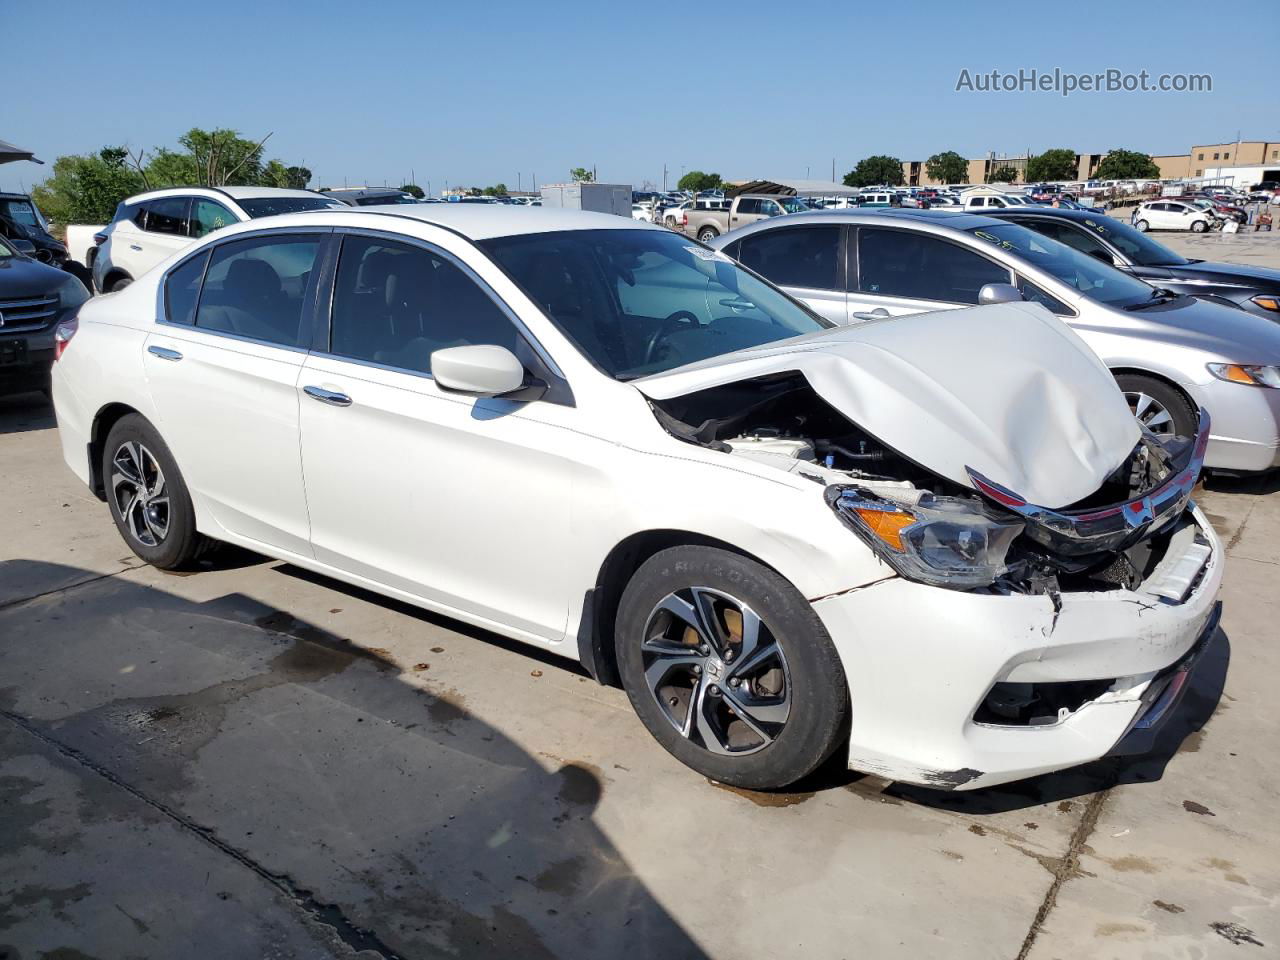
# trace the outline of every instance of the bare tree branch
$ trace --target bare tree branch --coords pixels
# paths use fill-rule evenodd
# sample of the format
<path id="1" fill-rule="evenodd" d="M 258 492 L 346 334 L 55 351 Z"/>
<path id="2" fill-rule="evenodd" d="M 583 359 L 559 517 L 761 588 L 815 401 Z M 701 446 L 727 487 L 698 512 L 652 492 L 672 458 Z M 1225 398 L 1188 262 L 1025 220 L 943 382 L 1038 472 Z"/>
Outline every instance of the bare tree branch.
<path id="1" fill-rule="evenodd" d="M 136 155 L 126 146 L 126 155 L 141 177 L 143 182 L 144 188 L 148 191 L 152 190 L 143 162 L 145 150 L 141 148 L 137 151 Z"/>
<path id="2" fill-rule="evenodd" d="M 250 158 L 259 153 L 266 140 L 272 136 L 274 132 L 268 132 L 255 146 L 244 154 L 239 163 L 224 175 L 221 180 L 221 184 L 225 184 Z"/>

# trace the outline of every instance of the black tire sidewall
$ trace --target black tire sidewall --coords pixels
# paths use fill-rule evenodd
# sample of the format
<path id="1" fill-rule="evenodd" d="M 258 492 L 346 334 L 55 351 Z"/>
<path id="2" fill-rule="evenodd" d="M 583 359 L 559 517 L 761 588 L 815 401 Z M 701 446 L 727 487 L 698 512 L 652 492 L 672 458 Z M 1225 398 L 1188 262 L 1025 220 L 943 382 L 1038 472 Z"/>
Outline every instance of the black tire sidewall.
<path id="1" fill-rule="evenodd" d="M 179 569 L 198 556 L 203 545 L 203 539 L 196 529 L 194 510 L 185 482 L 169 449 L 154 426 L 140 414 L 130 414 L 118 421 L 109 432 L 102 451 L 102 476 L 111 515 L 122 538 L 137 556 L 149 564 L 164 569 Z M 163 541 L 153 547 L 141 543 L 133 537 L 120 514 L 111 490 L 112 465 L 115 452 L 124 442 L 138 441 L 154 455 L 163 473 L 170 503 L 169 529 Z"/>
<path id="2" fill-rule="evenodd" d="M 816 769 L 838 746 L 849 704 L 843 667 L 828 634 L 811 606 L 787 580 L 758 562 L 726 550 L 703 546 L 670 547 L 653 556 L 637 570 L 624 592 L 618 611 L 615 633 L 618 663 L 624 687 L 636 712 L 651 734 L 677 759 L 715 781 L 750 789 L 775 789 L 789 785 Z M 692 586 L 708 587 L 736 597 L 757 611 L 782 649 L 790 678 L 791 712 L 777 740 L 759 751 L 737 757 L 721 757 L 682 737 L 671 724 L 645 683 L 640 646 L 650 612 L 668 593 Z"/>
<path id="3" fill-rule="evenodd" d="M 1123 393 L 1136 392 L 1146 393 L 1162 405 L 1172 415 L 1177 435 L 1194 438 L 1198 422 L 1195 409 L 1179 391 L 1159 379 L 1139 374 L 1120 374 L 1115 377 L 1117 384 Z"/>

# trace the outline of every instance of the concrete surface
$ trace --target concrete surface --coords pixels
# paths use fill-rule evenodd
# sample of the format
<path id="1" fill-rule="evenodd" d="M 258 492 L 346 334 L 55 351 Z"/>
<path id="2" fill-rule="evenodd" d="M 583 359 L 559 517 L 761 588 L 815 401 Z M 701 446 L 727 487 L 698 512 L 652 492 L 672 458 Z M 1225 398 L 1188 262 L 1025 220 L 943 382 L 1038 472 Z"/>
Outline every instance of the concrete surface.
<path id="1" fill-rule="evenodd" d="M 1280 510 L 1276 481 L 1214 481 L 1201 497 L 1230 544 L 1223 625 L 1184 705 L 1151 757 L 1117 760 L 980 793 L 943 795 L 827 769 L 789 794 L 751 794 L 713 786 L 677 764 L 647 736 L 619 690 L 598 687 L 570 663 L 269 560 L 228 551 L 199 573 L 179 577 L 140 566 L 118 537 L 106 511 L 63 466 L 48 407 L 32 396 L 0 400 L 0 457 L 7 496 L 0 538 L 0 958 L 219 957 L 698 957 L 1213 958 L 1275 955 L 1280 939 L 1280 872 L 1273 807 L 1280 785 L 1274 688 L 1280 676 L 1275 584 Z"/>

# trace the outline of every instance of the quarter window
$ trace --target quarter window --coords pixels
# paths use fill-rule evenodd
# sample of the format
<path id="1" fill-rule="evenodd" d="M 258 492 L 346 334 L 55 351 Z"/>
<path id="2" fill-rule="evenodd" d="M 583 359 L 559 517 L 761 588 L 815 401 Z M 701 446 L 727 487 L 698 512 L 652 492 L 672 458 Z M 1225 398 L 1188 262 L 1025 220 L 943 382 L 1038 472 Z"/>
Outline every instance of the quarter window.
<path id="1" fill-rule="evenodd" d="M 423 248 L 363 237 L 349 236 L 344 239 L 334 291 L 331 327 L 331 352 L 336 355 L 429 374 L 431 353 L 438 349 L 471 344 L 499 345 L 516 352 L 519 333 L 495 301 L 455 263 Z"/>
<path id="2" fill-rule="evenodd" d="M 950 242 L 930 236 L 899 231 L 865 227 L 859 229 L 858 255 L 861 291 L 869 294 L 977 305 L 980 288 L 989 283 L 1010 283 L 1009 271 L 979 255 Z"/>
<path id="3" fill-rule="evenodd" d="M 192 236 L 199 238 L 213 231 L 238 222 L 237 218 L 224 206 L 214 201 L 204 198 L 194 198 L 191 218 Z"/>
<path id="4" fill-rule="evenodd" d="M 1019 276 L 1017 286 L 1027 301 L 1041 304 L 1058 316 L 1074 316 L 1075 312 L 1058 299 L 1054 297 L 1035 284 Z"/>
<path id="5" fill-rule="evenodd" d="M 209 257 L 208 251 L 192 258 L 170 272 L 165 282 L 166 318 L 172 323 L 191 325 L 194 321 L 200 286 Z"/>
<path id="6" fill-rule="evenodd" d="M 165 197 L 148 203 L 144 230 L 148 232 L 170 235 L 188 236 L 187 220 L 190 201 L 190 197 Z"/>
<path id="7" fill-rule="evenodd" d="M 762 232 L 742 239 L 737 256 L 743 264 L 777 285 L 832 290 L 839 288 L 837 267 L 839 244 L 839 227 L 834 226 L 796 227 Z"/>
<path id="8" fill-rule="evenodd" d="M 314 236 L 278 235 L 224 243 L 214 248 L 205 277 L 196 317 L 196 327 L 215 332 L 223 332 L 285 346 L 301 346 L 306 338 L 303 307 L 321 240 Z"/>

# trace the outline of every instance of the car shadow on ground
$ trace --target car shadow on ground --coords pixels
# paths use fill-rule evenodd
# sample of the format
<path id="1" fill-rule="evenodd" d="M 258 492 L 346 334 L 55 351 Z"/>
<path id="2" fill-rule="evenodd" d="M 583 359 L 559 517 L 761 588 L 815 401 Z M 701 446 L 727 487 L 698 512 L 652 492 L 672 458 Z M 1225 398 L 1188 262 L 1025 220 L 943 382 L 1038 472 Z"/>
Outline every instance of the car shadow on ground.
<path id="1" fill-rule="evenodd" d="M 0 434 L 19 433 L 52 428 L 57 426 L 51 402 L 42 393 L 23 393 L 25 394 L 0 395 Z"/>
<path id="2" fill-rule="evenodd" d="M 1210 475 L 1203 480 L 1206 489 L 1217 492 L 1257 495 L 1263 495 L 1280 491 L 1280 470 L 1272 470 L 1265 473 L 1240 476 L 1218 475 Z"/>
<path id="3" fill-rule="evenodd" d="M 704 955 L 595 825 L 591 814 L 611 781 L 586 761 L 540 761 L 468 707 L 462 695 L 311 623 L 237 593 L 198 603 L 120 578 L 105 578 L 0 609 L 0 777 L 7 809 L 24 815 L 0 817 L 0 908 L 5 940 L 24 956 L 48 943 L 110 943 L 118 954 L 189 955 L 181 944 L 206 942 L 202 956 L 267 955 L 254 939 L 264 876 L 277 888 L 286 920 L 331 930 L 347 949 L 375 949 L 387 956 L 543 957 L 576 955 L 696 958 Z M 109 832 L 85 795 L 105 779 L 149 804 L 136 822 L 112 817 Z M 0 562 L 0 575 L 65 582 L 78 570 L 22 559 Z M 209 856 L 189 864 L 168 856 L 161 828 L 172 828 Z M 208 886 L 207 858 L 241 878 L 242 887 Z M 80 881 L 72 898 L 59 894 L 69 852 Z M 51 745 L 80 780 L 48 768 L 42 749 Z"/>

